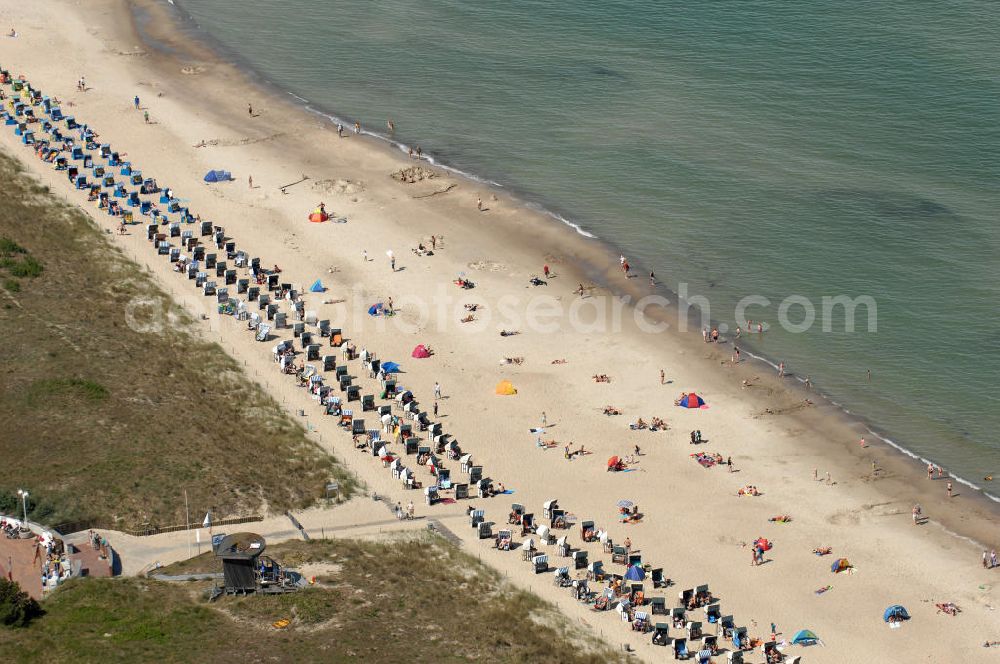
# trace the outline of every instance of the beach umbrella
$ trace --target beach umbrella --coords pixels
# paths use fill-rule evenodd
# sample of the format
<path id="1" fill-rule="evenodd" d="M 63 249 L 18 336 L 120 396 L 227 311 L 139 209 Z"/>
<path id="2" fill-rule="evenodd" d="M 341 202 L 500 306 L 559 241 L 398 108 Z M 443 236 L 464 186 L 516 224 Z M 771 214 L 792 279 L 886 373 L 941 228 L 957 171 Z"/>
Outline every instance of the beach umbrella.
<path id="1" fill-rule="evenodd" d="M 619 459 L 620 460 L 618 456 L 614 456 L 608 459 L 607 465 L 609 468 L 615 466 L 619 463 Z"/>
<path id="2" fill-rule="evenodd" d="M 616 507 L 628 509 L 630 508 L 635 504 L 631 501 L 627 500 L 619 500 Z M 609 466 L 611 463 L 609 460 Z"/>

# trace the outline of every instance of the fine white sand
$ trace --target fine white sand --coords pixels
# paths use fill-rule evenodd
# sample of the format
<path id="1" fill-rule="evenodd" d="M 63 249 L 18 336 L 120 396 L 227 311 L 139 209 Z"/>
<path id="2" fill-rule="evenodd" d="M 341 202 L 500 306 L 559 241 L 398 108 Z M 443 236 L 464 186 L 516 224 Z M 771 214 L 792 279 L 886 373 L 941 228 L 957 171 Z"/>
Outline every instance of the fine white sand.
<path id="1" fill-rule="evenodd" d="M 696 335 L 639 331 L 630 307 L 621 307 L 621 328 L 612 332 L 572 324 L 564 317 L 544 316 L 545 329 L 524 322 L 554 306 L 570 307 L 577 284 L 595 285 L 585 303 L 611 306 L 610 293 L 648 293 L 645 277 L 626 282 L 606 249 L 520 206 L 517 201 L 429 166 L 437 177 L 405 185 L 389 175 L 417 163 L 371 139 L 338 136 L 329 123 L 262 91 L 242 74 L 198 47 L 174 39 L 172 56 L 142 46 L 119 0 L 25 3 L 0 0 L 0 27 L 16 26 L 18 38 L 0 38 L 0 64 L 64 101 L 63 110 L 83 121 L 207 220 L 223 226 L 243 250 L 283 269 L 285 278 L 302 289 L 320 277 L 328 292 L 307 295 L 307 308 L 335 321 L 355 343 L 403 365 L 401 380 L 430 411 L 434 382 L 441 382 L 440 421 L 492 476 L 515 494 L 473 503 L 500 524 L 515 500 L 540 516 L 542 500 L 555 497 L 573 515 L 609 528 L 616 541 L 628 536 L 645 557 L 678 583 L 665 592 L 672 607 L 677 590 L 708 582 L 724 609 L 753 635 L 767 637 L 771 621 L 786 639 L 803 627 L 816 630 L 826 647 L 788 650 L 817 662 L 878 661 L 978 661 L 992 654 L 980 644 L 1000 637 L 992 589 L 995 572 L 979 568 L 979 547 L 946 531 L 944 526 L 987 542 L 995 518 L 981 504 L 961 495 L 944 505 L 944 482 L 929 482 L 883 447 L 858 450 L 854 429 L 751 364 L 728 366 L 728 348 L 707 347 Z M 214 306 L 152 250 L 140 225 L 112 240 L 154 274 L 191 312 L 210 315 L 202 325 L 292 410 L 305 409 L 316 435 L 381 495 L 418 502 L 418 513 L 439 517 L 466 541 L 465 547 L 615 642 L 630 642 L 646 660 L 666 656 L 617 620 L 615 613 L 590 614 L 544 577 L 533 577 L 518 553 L 500 554 L 474 539 L 460 517 L 468 503 L 425 508 L 419 495 L 402 491 L 376 460 L 353 451 L 348 440 L 270 360 L 270 344 L 258 344 L 233 319 L 215 317 Z M 84 207 L 107 229 L 116 225 L 19 143 L 7 127 L 0 140 L 57 193 Z M 697 450 L 731 456 L 738 473 L 702 468 L 688 456 Z M 538 450 L 529 432 L 545 411 L 557 449 Z M 630 454 L 635 444 L 643 450 L 631 473 L 606 473 L 607 457 Z M 751 568 L 749 543 L 761 535 L 775 542 L 766 565 Z M 639 525 L 618 524 L 615 502 L 634 500 L 646 516 Z M 899 602 L 914 618 L 895 631 L 882 622 L 883 609 Z M 675 408 L 672 400 L 688 389 L 698 391 L 711 406 L 701 411 Z M 320 200 L 347 224 L 311 224 L 305 219 Z M 399 314 L 390 320 L 366 316 L 367 305 L 392 297 Z M 668 432 L 629 431 L 628 422 L 657 416 L 669 421 Z M 433 235 L 444 236 L 444 247 L 431 257 L 416 257 L 409 249 Z M 210 167 L 232 170 L 236 181 L 208 186 L 201 178 Z M 482 304 L 477 323 L 459 324 L 463 301 Z M 532 288 L 527 281 L 547 263 L 556 273 L 547 286 Z M 935 613 L 934 602 L 954 601 L 964 609 L 957 619 Z M 832 575 L 829 564 L 843 555 L 857 567 L 853 574 Z M 909 509 L 919 499 L 932 522 L 914 528 Z M 566 462 L 561 446 L 569 441 L 594 453 Z M 493 386 L 504 378 L 517 385 L 517 396 L 496 397 Z M 410 350 L 421 342 L 437 351 L 431 359 L 411 360 Z M 451 281 L 464 272 L 478 287 L 462 292 Z M 690 430 L 700 429 L 709 442 L 696 448 L 687 443 Z M 148 126 L 131 102 L 137 93 L 152 117 Z M 759 487 L 762 497 L 736 497 L 746 483 Z M 624 415 L 606 418 L 600 410 L 610 403 Z M 592 545 L 590 556 L 621 572 Z M 778 513 L 794 518 L 788 525 L 767 522 Z M 524 357 L 521 366 L 501 366 L 504 357 Z M 398 272 L 389 269 L 386 250 L 396 252 Z M 883 470 L 880 480 L 870 476 L 873 456 Z M 828 545 L 834 553 L 821 559 L 810 551 Z M 83 94 L 74 88 L 81 73 L 90 88 Z M 518 336 L 500 338 L 500 328 L 521 330 Z M 610 384 L 593 382 L 593 374 L 609 374 Z M 659 369 L 664 368 L 670 385 L 660 386 Z M 386 510 L 373 504 L 373 517 L 384 518 Z M 819 597 L 812 591 L 829 584 L 833 588 Z M 307 174 L 310 180 L 279 191 Z M 475 210 L 478 196 L 488 211 Z M 259 115 L 248 117 L 247 101 Z"/>

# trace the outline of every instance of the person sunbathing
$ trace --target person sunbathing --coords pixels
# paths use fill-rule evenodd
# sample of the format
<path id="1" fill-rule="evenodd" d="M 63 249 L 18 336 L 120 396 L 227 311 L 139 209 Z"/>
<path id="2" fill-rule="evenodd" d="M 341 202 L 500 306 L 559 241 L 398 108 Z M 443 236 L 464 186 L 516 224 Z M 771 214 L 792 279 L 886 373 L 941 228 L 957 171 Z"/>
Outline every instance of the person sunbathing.
<path id="1" fill-rule="evenodd" d="M 946 603 L 936 603 L 935 605 L 939 613 L 943 612 L 954 617 L 962 610 L 950 601 Z"/>
<path id="2" fill-rule="evenodd" d="M 610 405 L 606 405 L 603 410 L 603 414 L 608 415 L 620 415 L 622 414 L 620 410 Z"/>
<path id="3" fill-rule="evenodd" d="M 812 550 L 815 555 L 820 556 L 828 555 L 832 553 L 832 547 L 817 547 Z"/>
<path id="4" fill-rule="evenodd" d="M 605 374 L 600 374 L 598 375 L 594 375 L 593 378 L 595 382 L 602 383 L 611 383 L 609 376 Z"/>
<path id="5" fill-rule="evenodd" d="M 662 419 L 657 417 L 652 417 L 650 424 L 650 430 L 654 431 L 662 429 L 666 431 L 667 427 L 666 423 Z"/>
<path id="6" fill-rule="evenodd" d="M 472 303 L 474 304 L 465 304 L 464 307 L 467 311 L 471 312 L 475 312 L 479 308 L 480 304 L 476 304 Z"/>
<path id="7" fill-rule="evenodd" d="M 558 359 L 551 361 L 551 364 L 555 365 L 560 364 L 566 364 L 568 360 L 562 359 Z"/>
<path id="8" fill-rule="evenodd" d="M 629 425 L 631 430 L 639 430 L 646 429 L 648 425 L 644 421 L 642 418 L 639 418 L 638 421 Z"/>
<path id="9" fill-rule="evenodd" d="M 788 523 L 792 521 L 792 518 L 788 515 L 777 515 L 768 519 L 769 522 Z"/>

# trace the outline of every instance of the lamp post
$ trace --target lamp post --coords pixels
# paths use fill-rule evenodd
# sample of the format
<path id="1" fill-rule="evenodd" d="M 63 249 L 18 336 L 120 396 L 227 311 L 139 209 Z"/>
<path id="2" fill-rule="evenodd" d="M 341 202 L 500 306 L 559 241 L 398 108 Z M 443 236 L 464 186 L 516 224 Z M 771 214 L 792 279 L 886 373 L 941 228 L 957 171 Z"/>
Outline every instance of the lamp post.
<path id="1" fill-rule="evenodd" d="M 20 528 L 20 538 L 25 539 L 31 537 L 31 532 L 27 525 L 27 511 L 26 502 L 29 495 L 28 490 L 18 489 L 16 494 L 22 499 L 23 517 L 23 521 Z"/>

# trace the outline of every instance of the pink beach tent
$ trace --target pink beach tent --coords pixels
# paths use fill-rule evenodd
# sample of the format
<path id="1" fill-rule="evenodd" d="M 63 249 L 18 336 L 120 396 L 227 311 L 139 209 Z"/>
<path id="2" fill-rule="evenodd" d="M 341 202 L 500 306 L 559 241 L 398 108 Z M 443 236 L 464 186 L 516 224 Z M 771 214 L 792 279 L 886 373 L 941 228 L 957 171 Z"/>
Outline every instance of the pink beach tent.
<path id="1" fill-rule="evenodd" d="M 425 345 L 421 344 L 414 348 L 411 354 L 412 357 L 420 359 L 429 358 L 431 355 L 430 351 L 427 349 Z"/>

